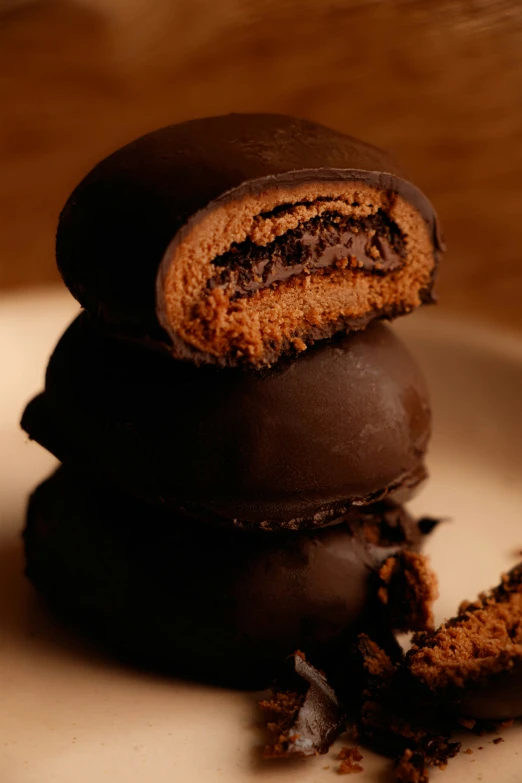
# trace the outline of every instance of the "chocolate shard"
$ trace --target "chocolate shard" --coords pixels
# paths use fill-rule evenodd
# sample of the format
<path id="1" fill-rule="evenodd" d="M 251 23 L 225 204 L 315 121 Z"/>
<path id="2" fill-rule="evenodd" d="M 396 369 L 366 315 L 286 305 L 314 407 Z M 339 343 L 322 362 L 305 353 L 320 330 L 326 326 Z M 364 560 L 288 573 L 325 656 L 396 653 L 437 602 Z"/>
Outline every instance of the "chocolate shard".
<path id="1" fill-rule="evenodd" d="M 422 531 L 426 535 L 431 533 L 443 520 L 438 518 L 426 517 L 422 517 L 419 521 L 419 527 Z"/>
<path id="2" fill-rule="evenodd" d="M 327 753 L 336 738 L 345 730 L 346 716 L 340 701 L 324 675 L 307 661 L 303 653 L 298 651 L 288 658 L 289 669 L 287 675 L 274 689 L 272 697 L 259 703 L 262 709 L 269 712 L 271 716 L 267 726 L 274 736 L 274 741 L 265 747 L 263 755 L 266 759 L 314 756 Z"/>
<path id="3" fill-rule="evenodd" d="M 265 366 L 273 364 L 284 353 L 299 353 L 316 341 L 341 332 L 364 328 L 375 317 L 392 318 L 431 300 L 435 269 L 442 247 L 436 216 L 426 196 L 404 177 L 388 154 L 356 139 L 305 120 L 270 114 L 236 114 L 188 121 L 155 131 L 116 151 L 93 169 L 71 195 L 60 216 L 56 249 L 59 268 L 70 290 L 93 316 L 122 337 L 151 341 L 176 357 L 201 364 Z"/>

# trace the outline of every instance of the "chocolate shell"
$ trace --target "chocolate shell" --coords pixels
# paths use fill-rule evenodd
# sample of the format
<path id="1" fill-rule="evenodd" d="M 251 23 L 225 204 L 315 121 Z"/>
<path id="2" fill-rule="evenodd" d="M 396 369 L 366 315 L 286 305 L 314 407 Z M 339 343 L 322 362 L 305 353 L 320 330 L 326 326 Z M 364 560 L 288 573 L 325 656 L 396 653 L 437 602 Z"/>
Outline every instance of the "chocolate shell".
<path id="1" fill-rule="evenodd" d="M 27 433 L 63 461 L 73 461 L 88 472 L 150 502 L 216 523 L 269 530 L 306 528 L 321 525 L 353 508 L 399 492 L 401 502 L 425 476 L 423 461 L 429 439 L 431 418 L 427 391 L 420 370 L 402 342 L 385 326 L 376 322 L 363 331 L 331 342 L 323 342 L 293 361 L 285 361 L 269 371 L 258 372 L 195 366 L 107 338 L 94 329 L 88 316 L 82 315 L 70 326 L 53 353 L 47 371 L 45 392 L 28 406 L 21 423 Z"/>
<path id="2" fill-rule="evenodd" d="M 67 620 L 131 661 L 202 680 L 245 687 L 267 687 L 285 657 L 298 648 L 321 666 L 331 657 L 347 666 L 344 651 L 351 645 L 356 631 L 367 628 L 389 629 L 390 610 L 376 599 L 377 573 L 382 563 L 393 554 L 419 546 L 424 538 L 421 527 L 400 507 L 381 504 L 360 511 L 359 516 L 313 533 L 268 536 L 216 529 L 140 502 L 116 490 L 94 484 L 70 467 L 63 467 L 37 489 L 30 499 L 25 537 L 28 576 L 38 590 Z"/>
<path id="3" fill-rule="evenodd" d="M 236 114 L 189 121 L 150 133 L 120 149 L 98 164 L 77 187 L 61 212 L 56 245 L 58 265 L 67 286 L 85 309 L 121 336 L 150 340 L 176 357 L 202 364 L 267 366 L 286 353 L 298 353 L 318 339 L 363 327 L 375 317 L 395 317 L 431 300 L 435 267 L 442 248 L 435 212 L 426 197 L 406 179 L 388 153 L 345 135 L 305 120 L 270 114 Z"/>

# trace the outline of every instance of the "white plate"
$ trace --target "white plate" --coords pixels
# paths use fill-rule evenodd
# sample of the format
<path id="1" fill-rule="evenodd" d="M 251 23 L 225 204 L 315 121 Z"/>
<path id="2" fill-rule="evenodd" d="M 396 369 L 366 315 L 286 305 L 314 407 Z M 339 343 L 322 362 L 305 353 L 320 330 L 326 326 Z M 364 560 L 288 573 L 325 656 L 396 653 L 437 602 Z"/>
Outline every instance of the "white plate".
<path id="1" fill-rule="evenodd" d="M 20 534 L 27 494 L 52 468 L 55 460 L 21 434 L 17 424 L 25 401 L 41 387 L 46 360 L 61 331 L 78 309 L 66 292 L 50 290 L 0 298 L 0 594 L 0 782 L 5 783 L 264 783 L 327 783 L 335 780 L 335 746 L 329 755 L 293 764 L 260 762 L 256 746 L 260 741 L 254 697 L 250 695 L 189 685 L 127 669 L 94 653 L 51 622 L 24 579 Z M 429 461 L 431 481 L 412 505 L 415 511 L 452 518 L 434 534 L 428 549 L 441 583 L 438 620 L 454 612 L 460 601 L 497 582 L 500 572 L 513 565 L 522 546 L 522 339 L 447 320 L 434 309 L 428 309 L 395 325 L 423 364 L 430 385 L 436 421 Z M 443 773 L 435 771 L 432 779 L 447 783 L 522 783 L 522 727 L 516 726 L 502 732 L 505 742 L 494 747 L 491 737 L 462 736 L 463 747 L 475 749 L 472 755 L 461 753 Z M 388 761 L 365 752 L 365 772 L 354 778 L 359 783 L 385 783 Z"/>

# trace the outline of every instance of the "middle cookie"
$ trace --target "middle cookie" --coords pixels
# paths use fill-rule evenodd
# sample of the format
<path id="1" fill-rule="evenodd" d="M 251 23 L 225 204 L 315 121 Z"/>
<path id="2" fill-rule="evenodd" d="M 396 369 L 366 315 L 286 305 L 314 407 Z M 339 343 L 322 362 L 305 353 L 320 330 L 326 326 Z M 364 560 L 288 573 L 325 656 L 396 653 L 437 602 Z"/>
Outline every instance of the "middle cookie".
<path id="1" fill-rule="evenodd" d="M 394 494 L 401 503 L 426 475 L 423 462 L 429 438 L 431 417 L 426 387 L 419 368 L 404 344 L 383 323 L 372 323 L 366 330 L 316 346 L 297 358 L 263 372 L 197 367 L 101 335 L 83 314 L 67 330 L 55 350 L 48 365 L 45 392 L 30 403 L 21 422 L 28 434 L 64 461 L 72 460 L 137 497 L 208 521 L 267 530 L 308 528 L 325 524 L 356 505 L 366 504 Z"/>

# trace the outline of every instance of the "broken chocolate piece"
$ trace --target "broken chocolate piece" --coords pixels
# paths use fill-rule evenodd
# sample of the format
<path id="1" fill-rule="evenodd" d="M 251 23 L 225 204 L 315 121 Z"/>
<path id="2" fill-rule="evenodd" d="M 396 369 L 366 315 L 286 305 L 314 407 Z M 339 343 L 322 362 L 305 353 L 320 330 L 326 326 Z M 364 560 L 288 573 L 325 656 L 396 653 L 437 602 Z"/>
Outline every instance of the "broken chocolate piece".
<path id="1" fill-rule="evenodd" d="M 275 686 L 273 696 L 269 699 L 260 702 L 261 708 L 271 713 L 271 719 L 267 725 L 269 729 L 274 735 L 274 742 L 266 746 L 263 754 L 266 759 L 316 755 L 326 753 L 334 741 L 345 729 L 346 716 L 339 700 L 324 675 L 309 663 L 301 652 L 295 652 L 290 658 L 291 674 L 283 684 Z"/>
<path id="2" fill-rule="evenodd" d="M 304 120 L 269 114 L 236 114 L 185 122 L 155 131 L 118 150 L 96 166 L 71 195 L 61 215 L 57 237 L 58 266 L 70 290 L 93 316 L 122 337 L 151 340 L 177 357 L 202 364 L 266 366 L 274 363 L 284 352 L 300 352 L 315 341 L 343 331 L 363 328 L 375 317 L 395 317 L 431 300 L 435 269 L 442 247 L 436 216 L 426 196 L 403 177 L 395 162 L 384 152 L 351 137 Z"/>

